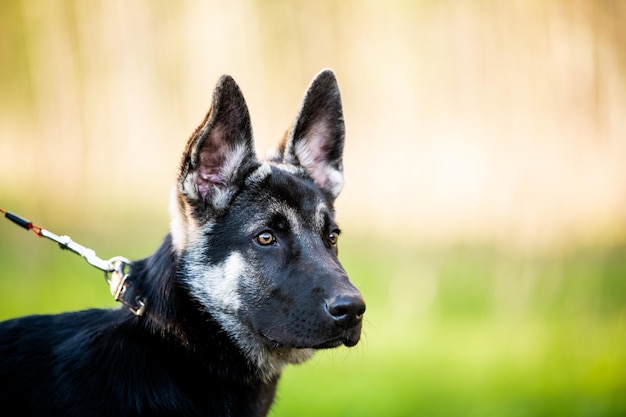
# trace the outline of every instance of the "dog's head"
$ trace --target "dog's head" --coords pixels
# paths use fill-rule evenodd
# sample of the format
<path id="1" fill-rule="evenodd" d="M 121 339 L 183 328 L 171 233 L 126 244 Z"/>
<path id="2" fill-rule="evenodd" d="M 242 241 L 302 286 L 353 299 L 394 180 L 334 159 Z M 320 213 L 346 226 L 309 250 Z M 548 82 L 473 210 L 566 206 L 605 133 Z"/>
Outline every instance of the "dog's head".
<path id="1" fill-rule="evenodd" d="M 298 116 L 273 157 L 261 162 L 255 154 L 249 114 L 242 93 L 232 78 L 223 75 L 215 89 L 212 106 L 205 119 L 190 138 L 183 156 L 177 186 L 172 197 L 172 233 L 174 244 L 181 261 L 181 276 L 190 293 L 215 319 L 267 378 L 274 375 L 288 362 L 300 362 L 310 357 L 316 349 L 355 345 L 359 341 L 365 304 L 361 295 L 349 280 L 337 257 L 338 226 L 335 222 L 333 204 L 343 185 L 342 156 L 344 141 L 344 126 L 340 94 L 333 71 L 325 70 L 317 75 L 308 89 Z"/>

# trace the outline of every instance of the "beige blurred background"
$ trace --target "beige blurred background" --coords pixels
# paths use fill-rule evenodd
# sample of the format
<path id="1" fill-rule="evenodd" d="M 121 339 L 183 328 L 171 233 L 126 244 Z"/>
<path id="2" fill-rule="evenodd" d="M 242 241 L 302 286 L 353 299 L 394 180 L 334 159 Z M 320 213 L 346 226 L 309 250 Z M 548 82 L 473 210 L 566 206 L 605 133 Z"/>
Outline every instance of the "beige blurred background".
<path id="1" fill-rule="evenodd" d="M 184 143 L 208 109 L 213 86 L 220 74 L 229 73 L 238 81 L 247 99 L 260 155 L 271 149 L 294 118 L 309 81 L 322 67 L 334 68 L 342 90 L 348 137 L 345 156 L 346 186 L 337 206 L 344 229 L 437 244 L 473 240 L 519 247 L 559 248 L 570 245 L 619 243 L 626 237 L 626 1 L 372 1 L 249 1 L 59 1 L 11 0 L 0 3 L 0 208 L 17 210 L 53 229 L 66 223 L 114 221 L 121 216 L 135 222 L 159 219 L 158 228 L 165 232 L 168 198 Z"/>

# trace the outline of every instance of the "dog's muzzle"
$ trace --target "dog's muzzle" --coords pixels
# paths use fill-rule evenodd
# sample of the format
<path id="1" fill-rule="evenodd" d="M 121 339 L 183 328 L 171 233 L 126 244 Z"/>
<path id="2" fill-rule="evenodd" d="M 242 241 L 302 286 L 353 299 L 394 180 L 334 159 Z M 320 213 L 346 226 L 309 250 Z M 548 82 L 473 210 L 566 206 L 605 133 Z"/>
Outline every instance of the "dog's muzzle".
<path id="1" fill-rule="evenodd" d="M 360 293 L 356 291 L 340 293 L 326 300 L 323 309 L 324 318 L 312 316 L 312 321 L 321 320 L 303 332 L 300 325 L 297 332 L 290 325 L 279 327 L 271 327 L 260 333 L 273 349 L 286 347 L 297 348 L 329 349 L 343 345 L 350 347 L 355 346 L 360 340 L 363 317 L 366 309 L 365 303 Z"/>

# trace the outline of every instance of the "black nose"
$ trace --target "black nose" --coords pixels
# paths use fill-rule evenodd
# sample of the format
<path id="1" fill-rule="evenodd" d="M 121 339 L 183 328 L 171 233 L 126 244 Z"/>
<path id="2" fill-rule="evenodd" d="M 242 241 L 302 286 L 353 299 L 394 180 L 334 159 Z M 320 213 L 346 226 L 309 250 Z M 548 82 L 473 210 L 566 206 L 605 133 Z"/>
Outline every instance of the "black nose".
<path id="1" fill-rule="evenodd" d="M 365 302 L 360 294 L 353 294 L 347 295 L 338 295 L 327 301 L 326 307 L 328 312 L 337 325 L 345 329 L 348 329 L 359 324 L 366 309 Z"/>

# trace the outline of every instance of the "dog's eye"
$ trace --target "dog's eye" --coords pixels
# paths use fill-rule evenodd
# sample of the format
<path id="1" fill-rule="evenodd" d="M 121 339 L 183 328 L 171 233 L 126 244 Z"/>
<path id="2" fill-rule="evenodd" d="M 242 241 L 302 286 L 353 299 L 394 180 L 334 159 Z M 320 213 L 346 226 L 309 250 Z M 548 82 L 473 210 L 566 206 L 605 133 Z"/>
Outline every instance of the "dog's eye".
<path id="1" fill-rule="evenodd" d="M 339 236 L 339 232 L 337 231 L 333 231 L 329 233 L 328 238 L 328 242 L 329 242 L 331 246 L 336 246 L 338 241 Z"/>
<path id="2" fill-rule="evenodd" d="M 262 232 L 261 234 L 257 235 L 255 239 L 258 244 L 264 246 L 268 246 L 273 244 L 277 241 L 276 240 L 275 236 L 270 232 L 265 231 L 267 232 Z"/>

